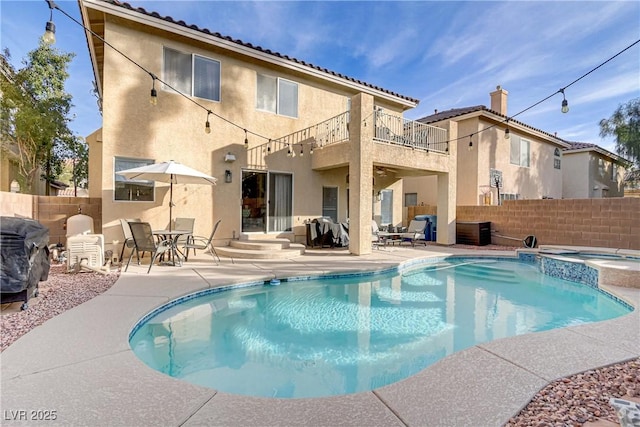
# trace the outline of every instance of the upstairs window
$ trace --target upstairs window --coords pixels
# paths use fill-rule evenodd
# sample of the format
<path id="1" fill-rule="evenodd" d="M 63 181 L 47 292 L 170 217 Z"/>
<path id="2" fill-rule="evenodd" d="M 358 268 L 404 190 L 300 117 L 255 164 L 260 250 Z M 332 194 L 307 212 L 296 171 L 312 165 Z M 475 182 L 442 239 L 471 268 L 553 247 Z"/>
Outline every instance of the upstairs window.
<path id="1" fill-rule="evenodd" d="M 188 95 L 214 101 L 220 101 L 220 92 L 221 66 L 219 61 L 196 55 L 181 52 L 164 47 L 164 81 L 170 86 L 180 92 Z"/>
<path id="2" fill-rule="evenodd" d="M 257 86 L 256 109 L 271 112 L 280 115 L 297 118 L 298 116 L 298 84 L 294 82 L 283 79 L 265 75 L 257 74 Z"/>
<path id="3" fill-rule="evenodd" d="M 526 167 L 530 167 L 530 141 L 522 138 L 516 135 L 512 135 L 510 139 L 510 163 L 516 165 Z"/>

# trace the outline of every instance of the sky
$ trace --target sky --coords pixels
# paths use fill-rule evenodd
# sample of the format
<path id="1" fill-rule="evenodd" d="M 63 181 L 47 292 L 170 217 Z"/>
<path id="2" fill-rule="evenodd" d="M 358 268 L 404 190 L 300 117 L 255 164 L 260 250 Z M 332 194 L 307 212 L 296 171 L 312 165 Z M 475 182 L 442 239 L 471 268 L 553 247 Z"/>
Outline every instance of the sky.
<path id="1" fill-rule="evenodd" d="M 129 0 L 129 4 L 179 20 L 323 67 L 419 100 L 419 106 L 404 113 L 408 119 L 417 119 L 438 111 L 478 105 L 490 106 L 489 94 L 499 85 L 508 92 L 508 116 L 513 116 L 570 85 L 564 92 L 571 111 L 565 114 L 560 112 L 562 96 L 558 93 L 515 119 L 569 141 L 593 143 L 615 153 L 614 139 L 599 137 L 599 121 L 610 117 L 618 106 L 640 96 L 640 42 L 577 82 L 570 84 L 640 39 L 640 1 L 381 1 L 365 2 L 343 1 L 165 1 Z M 73 120 L 69 126 L 77 136 L 87 136 L 101 126 L 101 117 L 92 90 L 94 78 L 85 37 L 81 27 L 55 9 L 52 16 L 56 26 L 57 49 L 75 54 L 65 87 L 73 97 Z M 36 48 L 50 14 L 46 0 L 0 0 L 0 47 L 10 51 L 12 64 L 19 69 L 28 52 Z M 77 1 L 55 0 L 59 7 L 81 22 Z"/>

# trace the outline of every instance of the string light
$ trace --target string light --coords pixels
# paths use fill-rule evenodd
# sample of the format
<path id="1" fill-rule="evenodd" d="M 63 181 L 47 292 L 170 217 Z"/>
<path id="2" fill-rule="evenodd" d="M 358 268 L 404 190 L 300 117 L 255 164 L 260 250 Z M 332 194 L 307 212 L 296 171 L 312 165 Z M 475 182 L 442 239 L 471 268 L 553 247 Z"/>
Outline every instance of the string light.
<path id="1" fill-rule="evenodd" d="M 46 24 L 46 31 L 43 40 L 46 35 L 50 41 L 55 42 L 55 25 L 52 20 L 52 13 L 54 8 L 60 11 L 61 13 L 108 46 L 142 70 L 150 75 L 153 80 L 153 86 L 151 90 L 151 97 L 150 101 L 152 105 L 156 105 L 157 101 L 157 93 L 155 89 L 155 80 L 159 80 L 165 87 L 174 91 L 199 107 L 209 112 L 207 108 L 200 104 L 194 99 L 190 97 L 163 81 L 118 49 L 105 40 L 102 36 L 96 33 L 77 20 L 55 4 L 53 0 L 45 0 L 48 4 L 51 11 L 50 21 Z M 640 43 L 640 38 L 600 64 L 561 89 L 510 117 L 513 118 L 535 107 L 558 93 L 563 93 L 562 112 L 564 113 L 569 112 L 568 103 L 564 97 L 564 90 L 576 83 L 639 43 Z M 212 112 L 213 115 L 228 123 L 245 131 L 245 134 L 250 133 L 258 137 L 268 140 L 267 152 L 271 152 L 270 143 L 271 139 L 257 133 L 250 131 L 227 119 L 219 115 Z M 449 151 L 449 142 L 460 140 L 466 136 L 461 136 L 453 140 L 447 141 L 447 146 L 445 152 Z M 490 129 L 497 125 L 491 125 L 477 132 L 482 132 Z M 367 119 L 363 119 L 363 124 L 365 128 L 367 125 Z M 470 141 L 470 150 L 472 147 L 472 141 Z M 323 148 L 321 142 L 319 148 Z"/>
<path id="2" fill-rule="evenodd" d="M 53 21 L 53 9 L 58 7 L 52 0 L 46 0 L 50 9 L 50 20 L 46 23 L 44 36 L 43 34 L 42 39 L 46 44 L 53 45 L 56 41 L 55 32 L 55 25 Z"/>
<path id="3" fill-rule="evenodd" d="M 470 140 L 469 138 L 468 150 L 471 151 L 473 148 L 473 143 L 472 138 L 473 134 L 470 134 L 469 136 Z"/>
<path id="4" fill-rule="evenodd" d="M 563 94 L 563 100 L 561 104 L 561 111 L 562 113 L 566 113 L 569 111 L 568 102 L 566 99 L 564 91 L 564 88 L 563 88 L 558 91 Z"/>
<path id="5" fill-rule="evenodd" d="M 507 118 L 506 124 L 506 128 L 504 134 L 504 138 L 506 139 L 510 139 L 510 131 L 508 123 L 508 119 Z"/>
<path id="6" fill-rule="evenodd" d="M 244 143 L 246 149 L 248 150 L 249 148 L 249 143 L 248 138 L 247 131 L 248 130 L 244 129 L 245 134 L 245 138 Z"/>
<path id="7" fill-rule="evenodd" d="M 207 113 L 207 117 L 205 125 L 205 133 L 209 134 L 211 133 L 211 129 L 209 119 L 209 115 L 212 114 L 212 111 L 208 110 Z"/>
<path id="8" fill-rule="evenodd" d="M 304 156 L 304 145 L 302 144 L 300 144 L 300 155 L 301 157 Z"/>
<path id="9" fill-rule="evenodd" d="M 287 150 L 288 148 L 287 155 L 288 157 L 292 157 L 292 153 L 291 148 L 288 143 L 287 145 Z"/>
<path id="10" fill-rule="evenodd" d="M 153 106 L 157 105 L 157 92 L 155 88 L 155 81 L 157 77 L 152 73 L 149 73 L 152 79 L 152 88 L 150 94 L 150 104 Z"/>
<path id="11" fill-rule="evenodd" d="M 310 149 L 309 154 L 312 155 L 313 155 L 314 150 L 313 149 L 314 143 L 312 143 L 314 142 L 310 143 Z"/>

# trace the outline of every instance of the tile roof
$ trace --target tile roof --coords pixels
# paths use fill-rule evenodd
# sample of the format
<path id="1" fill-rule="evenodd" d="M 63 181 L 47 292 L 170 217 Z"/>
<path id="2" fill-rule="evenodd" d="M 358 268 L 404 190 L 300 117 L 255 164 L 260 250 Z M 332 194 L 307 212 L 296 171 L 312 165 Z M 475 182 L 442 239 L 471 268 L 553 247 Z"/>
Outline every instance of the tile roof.
<path id="1" fill-rule="evenodd" d="M 205 34 L 219 38 L 219 39 L 229 41 L 245 47 L 302 65 L 351 82 L 359 84 L 370 88 L 417 104 L 419 100 L 380 87 L 342 74 L 280 53 L 259 46 L 255 46 L 250 43 L 214 32 L 206 28 L 201 28 L 196 25 L 189 25 L 181 20 L 176 20 L 170 16 L 162 16 L 156 12 L 150 12 L 141 7 L 132 7 L 129 3 L 116 0 L 101 0 L 104 2 L 130 10 L 134 11 L 178 25 L 201 32 Z"/>
<path id="2" fill-rule="evenodd" d="M 601 148 L 596 145 L 596 144 L 580 142 L 577 142 L 565 141 L 572 146 L 562 149 L 566 151 L 567 151 L 583 149 L 590 148 Z"/>
<path id="3" fill-rule="evenodd" d="M 507 119 L 512 123 L 516 123 L 522 126 L 544 134 L 555 139 L 566 143 L 567 142 L 555 135 L 509 117 L 501 114 L 500 113 L 490 109 L 483 105 L 477 105 L 468 107 L 456 108 L 440 112 L 418 119 L 416 121 L 426 124 L 428 124 L 457 117 L 467 114 L 479 111 L 490 113 L 506 120 Z"/>

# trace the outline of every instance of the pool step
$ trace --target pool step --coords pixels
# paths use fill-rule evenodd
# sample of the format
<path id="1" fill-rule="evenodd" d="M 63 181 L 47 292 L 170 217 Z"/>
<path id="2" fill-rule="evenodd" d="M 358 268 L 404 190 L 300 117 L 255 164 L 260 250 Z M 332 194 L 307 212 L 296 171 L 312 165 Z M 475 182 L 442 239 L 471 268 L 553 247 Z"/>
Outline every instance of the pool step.
<path id="1" fill-rule="evenodd" d="M 216 247 L 216 251 L 219 256 L 241 259 L 286 259 L 303 255 L 305 251 L 305 246 L 300 244 L 277 242 L 242 242 L 243 244 L 237 245 L 233 243 L 238 241 L 231 241 L 231 246 Z"/>
<path id="2" fill-rule="evenodd" d="M 489 266 L 485 264 L 475 265 L 477 264 L 469 264 L 467 265 L 460 265 L 455 268 L 455 273 L 467 276 L 479 278 L 488 278 L 493 281 L 500 282 L 515 283 L 519 281 L 519 279 L 513 271 Z"/>
<path id="3" fill-rule="evenodd" d="M 264 251 L 287 249 L 290 248 L 291 242 L 287 239 L 267 239 L 263 240 L 231 240 L 229 246 L 234 248 L 251 250 Z"/>

